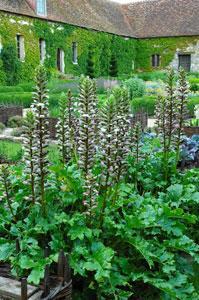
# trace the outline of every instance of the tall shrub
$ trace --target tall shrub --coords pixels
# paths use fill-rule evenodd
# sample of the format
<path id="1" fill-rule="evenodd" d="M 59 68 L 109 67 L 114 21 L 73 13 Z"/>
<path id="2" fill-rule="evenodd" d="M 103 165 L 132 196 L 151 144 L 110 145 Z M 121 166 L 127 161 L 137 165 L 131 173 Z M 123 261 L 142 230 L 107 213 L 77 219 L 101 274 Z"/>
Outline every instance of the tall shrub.
<path id="1" fill-rule="evenodd" d="M 109 75 L 112 77 L 117 77 L 118 75 L 118 65 L 117 60 L 115 54 L 112 54 L 110 61 L 109 71 Z"/>
<path id="2" fill-rule="evenodd" d="M 124 82 L 124 86 L 128 89 L 130 98 L 131 99 L 144 96 L 145 90 L 145 84 L 143 80 L 136 77 L 135 78 L 131 78 L 125 81 Z"/>
<path id="3" fill-rule="evenodd" d="M 6 75 L 4 70 L 3 63 L 2 59 L 0 59 L 0 85 L 4 85 L 6 82 Z"/>
<path id="4" fill-rule="evenodd" d="M 6 75 L 6 84 L 9 85 L 15 85 L 19 83 L 20 79 L 20 74 L 21 64 L 17 56 L 16 48 L 14 44 L 9 44 L 4 46 L 1 53 L 1 57 L 3 64 L 3 69 Z"/>
<path id="5" fill-rule="evenodd" d="M 91 79 L 95 78 L 95 68 L 94 63 L 93 50 L 90 48 L 89 48 L 87 60 L 86 69 L 86 75 L 90 77 Z"/>

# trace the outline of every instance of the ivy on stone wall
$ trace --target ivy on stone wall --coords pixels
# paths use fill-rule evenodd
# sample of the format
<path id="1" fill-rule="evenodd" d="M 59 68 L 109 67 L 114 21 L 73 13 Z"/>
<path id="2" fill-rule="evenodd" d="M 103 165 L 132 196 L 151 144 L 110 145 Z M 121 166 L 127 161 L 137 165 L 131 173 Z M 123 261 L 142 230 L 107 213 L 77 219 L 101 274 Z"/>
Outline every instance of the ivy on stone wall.
<path id="1" fill-rule="evenodd" d="M 39 38 L 46 40 L 46 49 L 47 55 L 45 63 L 46 67 L 51 73 L 56 72 L 57 49 L 59 48 L 63 50 L 65 54 L 65 73 L 70 74 L 78 75 L 86 73 L 87 60 L 89 48 L 93 49 L 93 57 L 95 68 L 95 77 L 108 76 L 109 72 L 110 62 L 112 56 L 116 57 L 118 69 L 118 75 L 131 75 L 134 69 L 140 70 L 151 71 L 151 58 L 152 54 L 160 54 L 161 58 L 161 62 L 160 69 L 165 68 L 173 59 L 177 48 L 181 49 L 186 48 L 189 44 L 193 44 L 198 41 L 198 37 L 151 38 L 153 39 L 129 39 L 111 34 L 95 31 L 90 29 L 86 29 L 71 25 L 44 21 L 46 20 L 35 19 L 28 17 L 13 15 L 1 12 L 0 15 L 0 31 L 1 43 L 4 45 L 14 43 L 17 34 L 23 35 L 25 39 L 25 51 L 26 55 L 25 60 L 22 64 L 20 77 L 22 81 L 27 81 L 31 80 L 34 73 L 35 68 L 39 63 Z M 72 59 L 72 42 L 76 42 L 78 46 L 78 64 L 73 64 Z"/>
<path id="2" fill-rule="evenodd" d="M 160 67 L 155 69 L 163 69 L 171 63 L 174 57 L 177 50 L 178 48 L 182 51 L 187 49 L 186 48 L 191 44 L 196 44 L 198 40 L 198 37 L 170 37 L 166 38 L 159 38 L 141 39 L 137 41 L 137 43 L 136 68 L 141 71 L 143 70 L 146 71 L 150 71 L 154 70 L 151 64 L 151 56 L 154 54 L 159 54 L 160 56 Z"/>
<path id="3" fill-rule="evenodd" d="M 132 66 L 136 56 L 136 45 L 137 41 L 134 39 L 128 39 L 110 34 L 82 28 L 76 26 L 65 24 L 49 22 L 44 20 L 34 19 L 28 17 L 11 15 L 12 14 L 0 13 L 0 31 L 1 41 L 3 45 L 11 43 L 16 40 L 16 35 L 19 34 L 23 35 L 25 39 L 25 62 L 22 63 L 21 72 L 21 80 L 24 81 L 31 80 L 34 69 L 39 63 L 39 39 L 41 38 L 46 41 L 46 51 L 47 55 L 45 64 L 49 71 L 56 72 L 57 49 L 59 48 L 63 50 L 65 54 L 65 73 L 77 75 L 85 74 L 89 47 L 91 47 L 93 51 L 93 56 L 95 67 L 95 73 L 96 77 L 103 76 L 108 76 L 111 56 L 113 52 L 118 62 L 118 74 L 121 75 L 126 74 L 130 75 L 132 72 Z M 78 46 L 78 64 L 73 64 L 72 59 L 72 42 L 76 42 Z"/>

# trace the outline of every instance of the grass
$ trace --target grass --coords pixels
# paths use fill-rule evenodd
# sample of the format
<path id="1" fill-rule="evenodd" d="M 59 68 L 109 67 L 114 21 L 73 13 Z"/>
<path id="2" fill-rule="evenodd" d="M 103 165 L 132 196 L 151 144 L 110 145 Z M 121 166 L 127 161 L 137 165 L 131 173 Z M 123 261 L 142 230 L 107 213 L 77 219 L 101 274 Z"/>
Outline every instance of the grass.
<path id="1" fill-rule="evenodd" d="M 22 147 L 21 143 L 20 143 L 9 141 L 0 140 L 0 159 L 1 161 L 5 161 L 9 163 L 14 163 L 18 162 L 22 159 L 23 153 Z M 51 163 L 55 163 L 59 162 L 59 153 L 57 145 L 50 145 L 49 150 L 49 160 Z"/>
<path id="2" fill-rule="evenodd" d="M 22 156 L 22 147 L 20 143 L 17 143 L 9 141 L 0 141 L 0 160 L 13 163 L 13 162 L 17 162 L 17 161 L 21 160 Z"/>

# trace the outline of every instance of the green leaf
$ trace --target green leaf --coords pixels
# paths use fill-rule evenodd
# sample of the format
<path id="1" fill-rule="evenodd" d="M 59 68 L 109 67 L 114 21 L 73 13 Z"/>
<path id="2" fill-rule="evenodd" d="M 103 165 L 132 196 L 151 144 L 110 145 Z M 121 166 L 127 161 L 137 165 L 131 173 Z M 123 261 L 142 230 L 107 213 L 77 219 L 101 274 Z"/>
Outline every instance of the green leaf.
<path id="1" fill-rule="evenodd" d="M 24 255 L 20 257 L 19 264 L 22 269 L 30 269 L 34 267 L 35 265 L 34 261 L 29 257 Z"/>
<path id="2" fill-rule="evenodd" d="M 135 247 L 137 250 L 143 257 L 147 262 L 150 268 L 152 268 L 154 264 L 153 260 L 155 257 L 155 255 L 150 251 L 151 247 L 150 243 L 149 243 L 145 240 L 138 236 L 139 237 L 131 238 L 128 242 L 128 243 Z"/>
<path id="3" fill-rule="evenodd" d="M 86 237 L 90 239 L 92 236 L 92 230 L 86 227 L 78 226 L 79 225 L 72 227 L 69 231 L 69 233 L 68 233 L 71 239 L 71 240 L 75 240 L 78 239 L 83 240 L 85 236 Z"/>
<path id="4" fill-rule="evenodd" d="M 170 198 L 176 201 L 178 199 L 182 196 L 183 189 L 183 185 L 179 184 L 173 184 L 175 185 L 171 185 L 167 190 L 170 196 Z"/>
<path id="5" fill-rule="evenodd" d="M 9 243 L 4 243 L 6 244 L 1 244 L 0 247 L 0 261 L 6 261 L 14 252 L 15 247 L 14 245 Z"/>
<path id="6" fill-rule="evenodd" d="M 85 262 L 84 267 L 84 269 L 86 269 L 90 271 L 96 271 L 95 275 L 95 279 L 99 282 L 103 282 L 104 278 L 109 278 L 110 274 L 111 264 L 112 257 L 113 259 L 114 252 L 111 248 L 107 247 L 106 247 L 100 242 L 93 242 L 91 246 L 92 255 L 88 258 L 87 262 Z"/>
<path id="7" fill-rule="evenodd" d="M 37 285 L 41 282 L 39 281 L 44 278 L 44 270 L 45 268 L 43 267 L 41 268 L 39 268 L 33 269 L 28 277 L 28 282 L 32 283 L 36 285 Z"/>
<path id="8" fill-rule="evenodd" d="M 194 192 L 196 193 L 193 193 L 192 197 L 191 197 L 194 202 L 199 203 L 199 192 Z"/>

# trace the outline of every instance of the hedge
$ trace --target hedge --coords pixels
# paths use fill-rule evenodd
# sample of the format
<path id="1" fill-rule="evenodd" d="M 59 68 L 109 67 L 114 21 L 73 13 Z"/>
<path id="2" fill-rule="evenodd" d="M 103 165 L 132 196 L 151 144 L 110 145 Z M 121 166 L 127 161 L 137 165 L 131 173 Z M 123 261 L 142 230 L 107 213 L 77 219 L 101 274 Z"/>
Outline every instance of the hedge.
<path id="1" fill-rule="evenodd" d="M 12 93 L 18 92 L 16 93 L 20 92 L 24 92 L 24 89 L 20 86 L 0 86 L 0 93 L 10 93 L 14 92 Z"/>
<path id="2" fill-rule="evenodd" d="M 160 80 L 165 81 L 167 77 L 167 73 L 164 71 L 158 71 L 154 72 L 147 72 L 137 73 L 134 75 L 141 79 L 145 81 L 155 81 Z"/>
<path id="3" fill-rule="evenodd" d="M 155 103 L 157 98 L 154 96 L 145 96 L 141 98 L 137 98 L 133 99 L 131 103 L 133 112 L 138 112 L 142 110 L 148 113 L 149 116 L 153 116 L 154 115 L 155 107 Z M 190 116 L 194 116 L 194 109 L 197 104 L 199 104 L 199 96 L 192 96 L 189 98 L 188 105 L 188 109 Z"/>
<path id="4" fill-rule="evenodd" d="M 0 105 L 17 105 L 25 107 L 23 108 L 28 108 L 31 106 L 32 102 L 32 93 L 30 92 L 25 92 L 23 93 L 0 93 Z M 49 102 L 51 106 L 56 106 L 58 105 L 58 101 L 60 97 L 60 94 L 51 94 L 49 97 Z"/>

